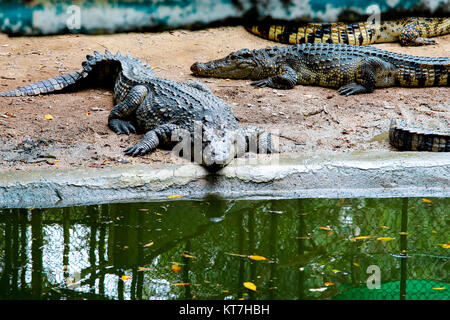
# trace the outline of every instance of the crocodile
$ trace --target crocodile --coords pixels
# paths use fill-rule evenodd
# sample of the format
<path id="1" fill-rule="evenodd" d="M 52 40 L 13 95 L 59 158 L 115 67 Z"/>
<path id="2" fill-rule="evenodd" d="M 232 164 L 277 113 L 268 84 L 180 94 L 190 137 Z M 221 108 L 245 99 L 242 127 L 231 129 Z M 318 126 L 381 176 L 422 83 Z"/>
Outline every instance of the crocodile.
<path id="1" fill-rule="evenodd" d="M 144 133 L 142 140 L 135 145 L 125 149 L 125 154 L 131 156 L 141 156 L 154 150 L 158 147 L 171 148 L 177 145 L 177 136 L 188 133 L 185 141 L 191 142 L 191 149 L 184 148 L 177 154 L 187 157 L 201 164 L 211 171 L 216 171 L 229 163 L 235 156 L 240 156 L 248 150 L 261 153 L 277 152 L 276 147 L 272 145 L 272 137 L 269 133 L 254 126 L 241 127 L 228 104 L 223 100 L 213 94 L 207 86 L 197 81 L 176 82 L 157 77 L 149 65 L 137 58 L 118 52 L 114 54 L 107 50 L 103 54 L 97 51 L 92 55 L 87 55 L 80 70 L 24 86 L 17 89 L 0 93 L 1 97 L 31 96 L 53 92 L 79 89 L 85 87 L 100 86 L 113 89 L 114 105 L 108 117 L 108 127 L 117 134 Z"/>
<path id="2" fill-rule="evenodd" d="M 315 85 L 338 89 L 339 95 L 349 95 L 372 92 L 375 88 L 396 86 L 407 87 L 450 86 L 450 57 L 421 57 L 384 51 L 373 46 L 364 46 L 322 43 L 312 44 L 307 43 L 289 46 L 277 46 L 251 50 L 244 49 L 234 52 L 223 58 L 204 63 L 196 62 L 191 66 L 191 71 L 195 76 L 237 79 L 249 79 L 254 80 L 251 84 L 258 87 L 270 87 L 278 89 L 290 89 L 297 85 Z"/>
<path id="3" fill-rule="evenodd" d="M 257 25 L 245 26 L 246 30 L 265 39 L 287 44 L 318 43 L 350 44 L 357 45 L 368 45 L 376 43 L 393 42 L 400 42 L 400 44 L 405 46 L 422 45 L 431 45 L 436 44 L 436 40 L 428 38 L 450 33 L 450 18 L 432 18 L 415 17 L 411 18 L 405 18 L 389 21 L 382 21 L 377 23 L 373 20 L 364 22 L 348 23 L 339 22 L 335 23 L 307 23 L 297 24 L 290 22 L 283 24 L 275 24 L 265 23 Z"/>
<path id="4" fill-rule="evenodd" d="M 430 131 L 418 128 L 407 126 L 405 122 L 394 118 L 391 122 L 389 132 L 389 140 L 390 144 L 399 150 L 404 151 L 422 151 L 445 152 L 450 152 L 450 132 Z"/>

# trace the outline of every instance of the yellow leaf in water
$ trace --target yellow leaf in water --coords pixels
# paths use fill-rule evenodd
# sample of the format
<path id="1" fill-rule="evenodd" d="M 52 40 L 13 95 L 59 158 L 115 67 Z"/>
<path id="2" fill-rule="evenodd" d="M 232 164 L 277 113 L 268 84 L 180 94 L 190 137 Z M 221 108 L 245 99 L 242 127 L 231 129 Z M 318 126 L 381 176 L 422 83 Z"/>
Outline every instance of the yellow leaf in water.
<path id="1" fill-rule="evenodd" d="M 173 271 L 177 273 L 179 273 L 181 270 L 181 266 L 177 264 L 173 264 L 171 268 L 172 270 Z"/>
<path id="2" fill-rule="evenodd" d="M 445 249 L 449 249 L 450 248 L 450 244 L 440 244 L 441 247 Z"/>
<path id="3" fill-rule="evenodd" d="M 335 283 L 331 282 L 325 282 L 324 285 L 327 286 L 331 286 L 335 285 Z"/>
<path id="4" fill-rule="evenodd" d="M 172 283 L 172 285 L 179 286 L 186 286 L 191 284 L 189 283 Z"/>
<path id="5" fill-rule="evenodd" d="M 167 197 L 170 199 L 182 197 L 184 197 L 184 195 L 171 195 Z"/>
<path id="6" fill-rule="evenodd" d="M 226 254 L 228 255 L 242 257 L 249 257 L 246 255 L 234 253 L 231 253 L 227 252 Z"/>
<path id="7" fill-rule="evenodd" d="M 149 247 L 153 245 L 155 243 L 151 242 L 146 244 L 145 243 L 144 247 Z"/>
<path id="8" fill-rule="evenodd" d="M 248 258 L 252 260 L 259 261 L 263 261 L 268 259 L 262 256 L 256 255 L 249 255 Z"/>
<path id="9" fill-rule="evenodd" d="M 334 273 L 338 273 L 342 271 L 339 271 L 341 270 L 335 269 L 330 270 Z"/>
<path id="10" fill-rule="evenodd" d="M 250 289 L 248 290 L 256 291 L 256 285 L 251 282 L 244 282 L 243 284 L 245 288 Z"/>
<path id="11" fill-rule="evenodd" d="M 124 281 L 126 281 L 130 279 L 132 277 L 128 275 L 123 275 L 122 277 L 121 275 L 121 280 Z"/>
<path id="12" fill-rule="evenodd" d="M 447 288 L 445 287 L 434 287 L 431 289 L 436 290 L 444 290 Z"/>
<path id="13" fill-rule="evenodd" d="M 330 231 L 331 229 L 331 227 L 329 226 L 325 226 L 327 227 L 319 227 L 320 229 Z"/>
<path id="14" fill-rule="evenodd" d="M 43 117 L 47 120 L 52 120 L 53 118 L 53 116 L 49 114 L 47 114 Z"/>
<path id="15" fill-rule="evenodd" d="M 358 237 L 354 237 L 349 240 L 353 241 L 360 240 L 370 239 L 372 237 L 370 236 L 356 236 Z"/>
<path id="16" fill-rule="evenodd" d="M 432 203 L 432 201 L 428 199 L 424 198 L 422 198 L 422 201 L 426 203 Z"/>
<path id="17" fill-rule="evenodd" d="M 153 269 L 146 267 L 138 267 L 138 271 L 149 271 Z"/>
<path id="18" fill-rule="evenodd" d="M 388 237 L 380 237 L 375 240 L 382 241 L 390 241 L 395 239 L 396 238 Z"/>

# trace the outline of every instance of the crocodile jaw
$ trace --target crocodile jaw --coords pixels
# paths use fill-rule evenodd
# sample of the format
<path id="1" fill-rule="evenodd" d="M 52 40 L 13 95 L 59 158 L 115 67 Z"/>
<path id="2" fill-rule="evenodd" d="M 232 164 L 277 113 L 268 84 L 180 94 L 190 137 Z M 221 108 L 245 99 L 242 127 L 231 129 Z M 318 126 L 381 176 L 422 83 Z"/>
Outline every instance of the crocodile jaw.
<path id="1" fill-rule="evenodd" d="M 255 66 L 249 64 L 237 63 L 234 61 L 225 58 L 204 63 L 196 62 L 190 68 L 192 73 L 197 76 L 206 77 L 224 78 L 235 79 L 246 79 L 250 78 Z"/>

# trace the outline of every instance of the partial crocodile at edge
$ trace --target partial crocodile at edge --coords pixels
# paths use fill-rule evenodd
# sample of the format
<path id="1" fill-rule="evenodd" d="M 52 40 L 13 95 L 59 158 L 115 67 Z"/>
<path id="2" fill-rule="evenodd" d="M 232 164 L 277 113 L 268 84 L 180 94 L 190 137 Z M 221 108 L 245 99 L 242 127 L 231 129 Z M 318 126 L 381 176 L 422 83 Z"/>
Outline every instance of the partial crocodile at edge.
<path id="1" fill-rule="evenodd" d="M 399 150 L 404 151 L 419 151 L 442 152 L 450 152 L 450 132 L 446 132 L 430 131 L 418 128 L 407 126 L 405 122 L 394 118 L 391 122 L 389 132 L 389 140 L 390 144 Z"/>

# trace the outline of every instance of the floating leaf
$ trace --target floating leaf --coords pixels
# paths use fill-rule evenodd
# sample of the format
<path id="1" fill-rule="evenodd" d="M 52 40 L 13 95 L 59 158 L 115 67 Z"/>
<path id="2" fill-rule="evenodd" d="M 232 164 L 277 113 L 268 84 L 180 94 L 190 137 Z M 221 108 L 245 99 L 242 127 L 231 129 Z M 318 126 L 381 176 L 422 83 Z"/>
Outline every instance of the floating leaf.
<path id="1" fill-rule="evenodd" d="M 234 253 L 227 253 L 229 252 L 225 253 L 225 254 L 233 256 L 244 257 L 249 257 L 246 255 Z"/>
<path id="2" fill-rule="evenodd" d="M 337 269 L 332 269 L 331 271 L 334 273 L 338 273 L 343 272 Z"/>
<path id="3" fill-rule="evenodd" d="M 146 244 L 145 243 L 144 247 L 149 247 L 153 245 L 154 243 L 155 242 L 151 242 Z"/>
<path id="4" fill-rule="evenodd" d="M 122 281 L 128 281 L 131 277 L 132 276 L 126 275 L 122 275 L 121 278 Z"/>
<path id="5" fill-rule="evenodd" d="M 171 195 L 167 197 L 170 199 L 179 198 L 180 197 L 184 197 L 184 195 Z"/>
<path id="6" fill-rule="evenodd" d="M 53 116 L 49 114 L 47 114 L 43 117 L 47 120 L 52 120 L 53 118 Z"/>
<path id="7" fill-rule="evenodd" d="M 138 271 L 148 271 L 153 270 L 151 268 L 147 267 L 138 267 Z"/>
<path id="8" fill-rule="evenodd" d="M 256 291 L 256 285 L 251 282 L 245 282 L 244 281 L 243 286 L 246 288 L 253 291 Z"/>
<path id="9" fill-rule="evenodd" d="M 424 198 L 422 198 L 422 201 L 426 203 L 432 203 L 432 201 L 428 199 Z"/>
<path id="10" fill-rule="evenodd" d="M 172 270 L 173 271 L 177 273 L 179 273 L 181 270 L 181 266 L 175 263 L 176 264 L 173 264 L 171 268 Z"/>
<path id="11" fill-rule="evenodd" d="M 191 284 L 189 283 L 172 283 L 172 285 L 177 286 L 186 286 Z"/>
<path id="12" fill-rule="evenodd" d="M 380 238 L 376 238 L 376 240 L 381 241 L 390 241 L 395 239 L 396 238 L 388 237 L 378 237 Z"/>
<path id="13" fill-rule="evenodd" d="M 264 261 L 268 259 L 262 256 L 256 255 L 249 255 L 248 258 L 252 260 L 259 261 Z"/>
<path id="14" fill-rule="evenodd" d="M 351 241 L 362 240 L 373 238 L 370 236 L 356 236 L 358 237 L 354 237 L 350 239 Z"/>

